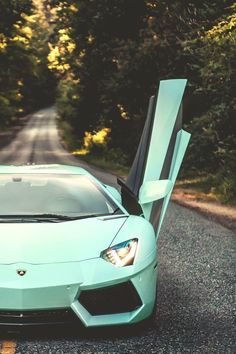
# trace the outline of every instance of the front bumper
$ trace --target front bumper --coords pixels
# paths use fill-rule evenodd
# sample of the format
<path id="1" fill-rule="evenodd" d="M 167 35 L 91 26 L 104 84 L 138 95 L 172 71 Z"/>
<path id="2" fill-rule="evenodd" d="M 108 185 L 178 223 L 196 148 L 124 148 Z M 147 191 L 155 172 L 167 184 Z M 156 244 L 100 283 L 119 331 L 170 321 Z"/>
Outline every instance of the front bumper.
<path id="1" fill-rule="evenodd" d="M 61 323 L 76 319 L 80 320 L 86 327 L 128 324 L 139 322 L 151 314 L 155 300 L 156 290 L 157 267 L 156 252 L 153 252 L 141 263 L 121 268 L 117 268 L 100 258 L 79 262 L 37 265 L 27 264 L 0 265 L 0 325 L 6 324 L 32 324 Z M 19 276 L 17 272 L 20 268 L 26 271 L 25 276 Z M 50 312 L 50 321 L 46 320 Z M 57 316 L 64 313 L 63 317 Z M 104 296 L 105 301 L 101 302 Z"/>
<path id="2" fill-rule="evenodd" d="M 73 311 L 69 308 L 70 309 L 56 310 L 50 310 L 28 311 L 0 311 L 0 326 L 5 326 L 9 327 L 14 326 L 32 326 L 53 325 L 57 325 L 70 324 L 74 322 L 78 322 L 78 318 Z"/>

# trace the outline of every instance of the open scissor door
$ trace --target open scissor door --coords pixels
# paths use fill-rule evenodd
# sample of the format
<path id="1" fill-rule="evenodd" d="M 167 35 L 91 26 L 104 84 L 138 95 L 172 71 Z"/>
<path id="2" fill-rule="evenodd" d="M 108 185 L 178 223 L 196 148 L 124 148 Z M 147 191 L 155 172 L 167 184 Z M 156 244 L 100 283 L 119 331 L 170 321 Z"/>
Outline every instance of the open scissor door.
<path id="1" fill-rule="evenodd" d="M 126 182 L 118 181 L 121 186 L 122 200 L 124 205 L 130 213 L 139 215 L 143 213 L 145 218 L 149 220 L 153 225 L 157 235 L 158 235 L 168 204 L 174 184 L 191 135 L 182 129 L 182 100 L 187 80 L 182 79 L 176 80 L 165 80 L 160 82 L 159 89 L 156 96 L 150 98 L 147 117 L 134 161 L 131 168 Z"/>

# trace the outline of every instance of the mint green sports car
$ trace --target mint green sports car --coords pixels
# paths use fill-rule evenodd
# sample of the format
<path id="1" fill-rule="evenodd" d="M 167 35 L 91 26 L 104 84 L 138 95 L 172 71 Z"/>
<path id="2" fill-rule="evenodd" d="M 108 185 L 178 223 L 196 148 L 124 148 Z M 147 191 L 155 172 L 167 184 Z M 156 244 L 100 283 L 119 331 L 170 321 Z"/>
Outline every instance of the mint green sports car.
<path id="1" fill-rule="evenodd" d="M 84 169 L 74 166 L 56 165 L 0 166 L 0 242 L 1 246 L 0 263 L 0 325 L 25 325 L 63 323 L 78 320 L 88 327 L 137 323 L 152 316 L 155 309 L 157 278 L 157 239 L 170 197 L 189 139 L 190 135 L 181 128 L 181 103 L 186 81 L 182 80 L 161 81 L 158 94 L 150 99 L 148 113 L 144 129 L 135 159 L 126 182 L 119 180 L 120 190 L 102 183 Z"/>

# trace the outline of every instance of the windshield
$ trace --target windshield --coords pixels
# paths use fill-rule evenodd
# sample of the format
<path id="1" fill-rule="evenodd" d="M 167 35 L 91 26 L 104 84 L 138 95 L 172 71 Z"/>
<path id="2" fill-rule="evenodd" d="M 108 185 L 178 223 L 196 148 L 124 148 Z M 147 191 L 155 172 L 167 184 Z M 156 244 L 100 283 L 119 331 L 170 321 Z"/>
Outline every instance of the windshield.
<path id="1" fill-rule="evenodd" d="M 81 175 L 71 175 L 29 174 L 9 175 L 0 175 L 0 216 L 55 214 L 64 215 L 74 217 L 78 216 L 111 214 L 117 211 L 117 206 L 104 192 L 99 185 L 95 184 L 89 177 Z"/>

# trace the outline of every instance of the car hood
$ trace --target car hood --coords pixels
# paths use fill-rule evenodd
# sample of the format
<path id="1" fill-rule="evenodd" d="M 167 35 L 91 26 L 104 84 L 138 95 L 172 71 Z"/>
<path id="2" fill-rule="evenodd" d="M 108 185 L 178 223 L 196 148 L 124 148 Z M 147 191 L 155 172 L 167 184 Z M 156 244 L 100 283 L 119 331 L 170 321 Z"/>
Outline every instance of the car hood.
<path id="1" fill-rule="evenodd" d="M 115 218 L 93 218 L 57 223 L 22 223 L 0 224 L 0 243 L 1 247 L 0 260 L 0 264 L 25 263 L 39 264 L 78 261 L 99 257 L 101 252 L 108 247 L 127 219 L 127 216 Z"/>

